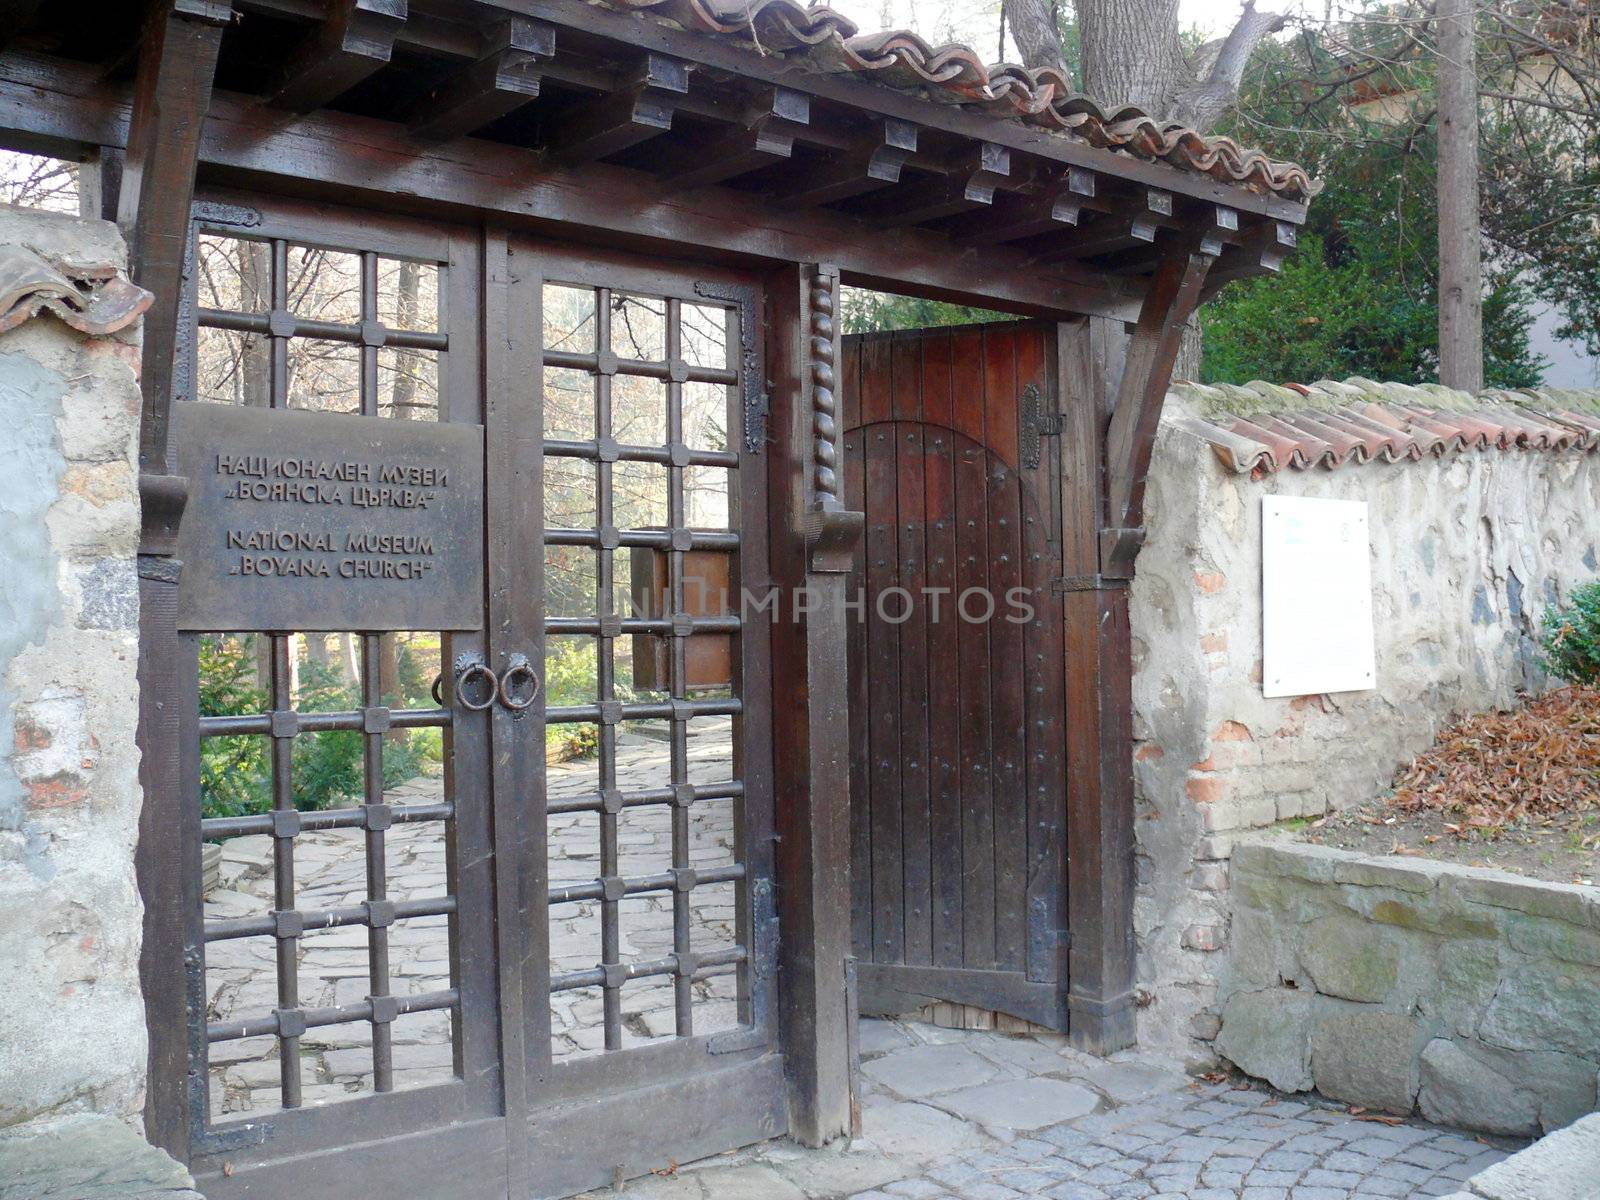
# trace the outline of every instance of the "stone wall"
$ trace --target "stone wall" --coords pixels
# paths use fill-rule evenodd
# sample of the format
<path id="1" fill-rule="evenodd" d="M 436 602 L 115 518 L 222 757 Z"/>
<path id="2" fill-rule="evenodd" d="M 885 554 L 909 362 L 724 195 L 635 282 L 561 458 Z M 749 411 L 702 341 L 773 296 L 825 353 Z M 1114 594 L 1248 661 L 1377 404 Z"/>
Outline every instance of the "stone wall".
<path id="1" fill-rule="evenodd" d="M 62 1114 L 97 1113 L 132 1122 L 140 1111 L 145 1078 L 146 1039 L 138 973 L 141 919 L 133 862 L 140 802 L 135 739 L 138 604 L 135 559 L 138 522 L 136 475 L 138 328 L 135 310 L 120 333 L 93 337 L 72 328 L 56 314 L 27 300 L 0 313 L 0 368 L 0 653 L 0 1022 L 0 1128 Z M 106 223 L 0 206 L 0 253 L 9 269 L 20 263 L 51 267 L 83 290 L 58 311 L 72 315 L 125 260 L 118 232 Z"/>
<path id="2" fill-rule="evenodd" d="M 1237 833 L 1370 800 L 1387 788 L 1397 767 L 1423 749 L 1453 717 L 1512 703 L 1518 689 L 1544 686 L 1535 663 L 1535 627 L 1544 605 L 1600 571 L 1600 453 L 1566 449 L 1488 449 L 1420 460 L 1252 474 L 1228 470 L 1194 429 L 1200 415 L 1215 416 L 1216 390 L 1178 390 L 1168 401 L 1150 475 L 1147 521 L 1151 538 L 1140 554 L 1132 594 L 1139 894 L 1135 914 L 1142 988 L 1140 1042 L 1200 1065 L 1214 1061 L 1219 956 L 1230 940 L 1228 852 Z M 1370 507 L 1378 686 L 1370 692 L 1264 699 L 1261 687 L 1261 499 L 1272 494 L 1367 500 Z M 1428 404 L 1417 390 L 1368 384 L 1367 400 Z"/>
<path id="3" fill-rule="evenodd" d="M 1600 888 L 1540 882 L 1496 871 L 1391 857 L 1373 857 L 1280 839 L 1238 844 L 1232 858 L 1233 930 L 1222 981 L 1219 1053 L 1247 1073 L 1289 1092 L 1315 1089 L 1331 1099 L 1494 1134 L 1525 1135 L 1560 1128 L 1595 1109 L 1600 1069 Z"/>

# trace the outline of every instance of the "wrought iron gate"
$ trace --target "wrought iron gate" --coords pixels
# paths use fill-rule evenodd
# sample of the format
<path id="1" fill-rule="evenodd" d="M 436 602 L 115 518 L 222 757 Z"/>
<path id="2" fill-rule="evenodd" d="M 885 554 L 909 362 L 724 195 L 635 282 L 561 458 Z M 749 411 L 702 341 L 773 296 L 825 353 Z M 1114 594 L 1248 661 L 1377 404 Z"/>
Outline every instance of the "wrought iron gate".
<path id="1" fill-rule="evenodd" d="M 863 1013 L 904 1013 L 941 1000 L 992 1010 L 1066 1029 L 1066 804 L 1065 707 L 1057 455 L 1041 446 L 1043 414 L 1056 411 L 1051 394 L 1053 328 L 1020 322 L 987 326 L 865 334 L 844 338 L 841 377 L 849 506 L 866 513 L 866 535 L 851 586 L 865 598 L 864 615 L 851 630 L 852 843 L 853 931 Z"/>
<path id="2" fill-rule="evenodd" d="M 165 687 L 176 710 L 185 789 L 169 802 L 173 875 L 150 897 L 183 945 L 184 1009 L 152 1000 L 153 1112 L 181 1113 L 163 1140 L 189 1159 L 207 1196 L 559 1196 L 784 1131 L 782 1072 L 775 1037 L 768 628 L 740 608 L 739 585 L 767 578 L 761 460 L 758 290 L 729 273 L 666 270 L 472 230 L 223 195 L 197 204 L 176 444 L 192 490 L 182 535 L 179 659 Z M 618 593 L 644 566 L 653 569 L 658 595 Z M 635 679 L 635 656 L 664 666 Z"/>

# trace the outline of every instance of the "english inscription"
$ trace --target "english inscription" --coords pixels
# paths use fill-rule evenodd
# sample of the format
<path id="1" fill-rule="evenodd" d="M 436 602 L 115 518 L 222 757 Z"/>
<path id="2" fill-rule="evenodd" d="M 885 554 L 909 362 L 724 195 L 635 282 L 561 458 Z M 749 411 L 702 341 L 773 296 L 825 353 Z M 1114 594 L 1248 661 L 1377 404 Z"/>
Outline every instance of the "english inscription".
<path id="1" fill-rule="evenodd" d="M 473 629 L 482 624 L 482 434 L 476 426 L 429 424 L 334 414 L 182 404 L 175 418 L 182 465 L 191 493 L 181 529 L 180 628 L 193 631 L 298 630 Z"/>

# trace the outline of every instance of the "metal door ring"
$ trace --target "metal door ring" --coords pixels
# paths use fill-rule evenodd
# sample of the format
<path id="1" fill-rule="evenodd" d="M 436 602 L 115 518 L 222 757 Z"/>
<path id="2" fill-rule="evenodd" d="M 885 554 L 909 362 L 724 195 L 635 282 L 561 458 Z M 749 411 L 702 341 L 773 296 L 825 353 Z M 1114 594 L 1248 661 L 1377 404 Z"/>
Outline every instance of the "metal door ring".
<path id="1" fill-rule="evenodd" d="M 493 671 L 481 662 L 474 662 L 467 665 L 458 672 L 455 685 L 455 696 L 462 706 L 473 711 L 482 711 L 488 709 L 493 704 L 500 689 L 500 683 Z M 467 683 L 480 675 L 488 681 L 489 688 L 487 696 L 481 703 L 472 701 L 467 694 Z"/>
<path id="2" fill-rule="evenodd" d="M 506 708 L 519 712 L 528 708 L 538 697 L 541 685 L 538 675 L 526 660 L 519 660 L 513 662 L 505 671 L 499 682 L 498 693 L 500 701 Z M 531 689 L 525 698 L 513 698 L 512 690 L 516 683 L 523 676 L 531 685 Z"/>

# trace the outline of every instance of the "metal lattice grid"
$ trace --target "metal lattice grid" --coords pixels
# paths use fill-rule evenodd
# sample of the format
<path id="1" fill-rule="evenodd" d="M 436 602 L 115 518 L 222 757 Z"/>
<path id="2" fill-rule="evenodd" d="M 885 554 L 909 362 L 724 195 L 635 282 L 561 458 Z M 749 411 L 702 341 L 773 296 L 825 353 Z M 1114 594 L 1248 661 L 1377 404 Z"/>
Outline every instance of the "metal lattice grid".
<path id="1" fill-rule="evenodd" d="M 200 739 L 267 737 L 271 810 L 260 814 L 202 818 L 198 827 L 207 843 L 263 835 L 271 837 L 271 910 L 262 914 L 202 919 L 202 946 L 213 948 L 242 939 L 271 938 L 275 995 L 262 1011 L 207 1020 L 201 1056 L 210 1061 L 214 1047 L 266 1037 L 276 1040 L 281 1108 L 300 1108 L 306 1092 L 301 1041 L 319 1029 L 362 1022 L 370 1028 L 371 1090 L 382 1094 L 395 1089 L 393 1033 L 397 1020 L 414 1014 L 449 1013 L 454 1075 L 461 1074 L 459 966 L 456 929 L 455 806 L 447 778 L 437 800 L 394 805 L 385 798 L 385 743 L 399 731 L 439 729 L 447 740 L 453 717 L 449 707 L 407 708 L 384 696 L 383 639 L 411 635 L 365 632 L 346 635 L 358 646 L 359 708 L 307 712 L 297 701 L 296 634 L 266 630 L 251 636 L 262 646 L 266 709 L 252 713 L 204 714 L 197 719 Z M 444 358 L 449 349 L 446 264 L 315 246 L 280 237 L 256 239 L 201 233 L 196 242 L 192 297 L 196 326 L 192 398 L 203 401 L 329 411 L 406 420 L 439 420 Z M 360 804 L 303 812 L 296 802 L 295 742 L 345 731 L 361 737 Z M 302 908 L 296 881 L 296 842 L 329 831 L 360 831 L 364 896 L 356 902 Z M 310 1008 L 303 1003 L 301 965 L 309 939 L 322 932 L 351 928 L 365 931 L 366 995 L 357 1000 Z M 391 829 L 438 825 L 446 864 L 445 893 L 437 896 L 393 898 L 388 843 Z M 390 960 L 393 939 L 442 920 L 446 923 L 450 986 L 397 993 Z M 196 1062 L 196 1074 L 218 1085 L 206 1062 Z"/>
<path id="2" fill-rule="evenodd" d="M 738 311 L 728 306 L 688 304 L 677 298 L 615 293 L 611 288 L 546 285 L 547 435 L 544 444 L 547 474 L 579 499 L 547 507 L 544 541 L 547 566 L 566 555 L 580 594 L 564 604 L 547 589 L 547 646 L 593 647 L 592 695 L 546 708 L 546 724 L 560 728 L 593 727 L 596 758 L 592 786 L 549 797 L 550 819 L 593 813 L 599 876 L 583 882 L 554 882 L 548 893 L 552 925 L 574 906 L 598 906 L 597 920 L 586 924 L 598 942 L 593 966 L 551 973 L 551 994 L 598 991 L 604 1052 L 624 1049 L 624 985 L 671 979 L 673 1033 L 680 1039 L 706 1032 L 706 982 L 735 976 L 737 1022 L 750 1025 L 749 906 L 744 831 L 740 680 L 730 662 L 726 688 L 693 688 L 688 667 L 691 639 L 723 638 L 731 648 L 741 630 L 737 596 L 705 597 L 685 568 L 690 556 L 718 552 L 731 564 L 722 580 L 737 580 L 737 452 L 727 448 L 740 376 L 729 349 L 738 345 Z M 671 898 L 671 952 L 652 956 L 626 953 L 622 928 L 631 906 L 663 895 Z M 689 749 L 690 722 L 719 716 L 733 719 L 727 778 L 695 782 Z M 630 869 L 622 848 L 627 818 L 664 810 L 669 814 L 669 855 L 650 869 Z M 659 727 L 670 749 L 665 777 L 618 779 L 618 742 L 624 729 L 646 737 Z M 705 865 L 706 848 L 691 826 L 716 801 L 731 807 L 733 861 Z M 697 918 L 697 908 L 717 904 L 726 890 L 734 890 L 734 940 L 708 945 L 710 924 Z M 652 558 L 665 567 L 657 604 L 640 603 L 640 564 L 648 577 Z M 627 659 L 625 637 L 641 647 L 661 646 L 664 669 L 645 680 L 638 649 Z M 632 596 L 616 566 L 619 551 L 631 556 Z M 578 404 L 551 404 L 552 387 Z M 569 319 L 552 327 L 553 309 Z M 658 470 L 661 486 L 647 483 Z"/>

